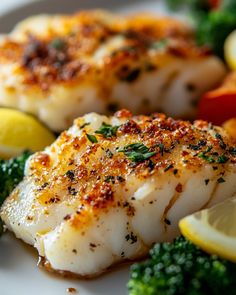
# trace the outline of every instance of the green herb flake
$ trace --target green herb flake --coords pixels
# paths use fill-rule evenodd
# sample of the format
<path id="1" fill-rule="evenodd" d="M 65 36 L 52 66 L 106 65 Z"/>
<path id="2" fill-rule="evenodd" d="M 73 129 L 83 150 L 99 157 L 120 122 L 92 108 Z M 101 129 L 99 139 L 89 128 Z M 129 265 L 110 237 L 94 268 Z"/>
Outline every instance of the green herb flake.
<path id="1" fill-rule="evenodd" d="M 87 126 L 91 124 L 90 122 L 87 122 L 83 124 L 80 126 L 80 129 L 82 129 Z"/>
<path id="2" fill-rule="evenodd" d="M 60 51 L 64 50 L 66 46 L 66 42 L 62 39 L 61 38 L 57 38 L 53 40 L 52 40 L 49 45 L 51 47 L 59 51 Z"/>
<path id="3" fill-rule="evenodd" d="M 104 152 L 106 153 L 107 157 L 111 159 L 113 157 L 113 153 L 108 149 Z"/>
<path id="4" fill-rule="evenodd" d="M 164 151 L 165 147 L 163 143 L 160 143 L 159 146 L 161 156 L 165 155 L 164 154 Z"/>
<path id="5" fill-rule="evenodd" d="M 111 175 L 108 175 L 107 177 L 106 175 L 104 180 L 106 183 L 110 183 L 115 184 L 115 177 Z"/>
<path id="6" fill-rule="evenodd" d="M 161 39 L 163 40 L 156 41 L 152 43 L 151 42 L 150 48 L 156 50 L 162 50 L 166 49 L 168 44 L 168 40 L 166 39 Z"/>
<path id="7" fill-rule="evenodd" d="M 156 154 L 156 152 L 150 152 L 150 149 L 143 144 L 141 143 L 134 143 L 129 145 L 128 145 L 121 149 L 118 149 L 118 152 L 123 152 L 132 162 L 136 162 L 137 163 L 142 162 L 150 158 Z"/>
<path id="8" fill-rule="evenodd" d="M 224 164 L 222 163 L 226 163 L 229 159 L 227 156 L 223 155 L 222 155 L 217 159 L 217 163 Z"/>
<path id="9" fill-rule="evenodd" d="M 97 134 L 103 135 L 104 138 L 110 138 L 114 136 L 116 136 L 118 128 L 120 127 L 118 126 L 113 126 L 104 122 L 103 122 L 100 128 L 96 131 L 94 132 Z"/>
<path id="10" fill-rule="evenodd" d="M 86 135 L 88 139 L 91 143 L 97 143 L 98 141 L 96 137 L 96 136 L 90 134 L 86 134 Z"/>
<path id="11" fill-rule="evenodd" d="M 217 182 L 220 183 L 224 183 L 225 182 L 224 178 L 221 177 L 217 179 Z"/>
<path id="12" fill-rule="evenodd" d="M 124 182 L 126 180 L 121 176 L 117 176 L 117 180 L 120 182 Z"/>
<path id="13" fill-rule="evenodd" d="M 229 153 L 233 156 L 236 156 L 236 147 L 230 147 L 229 149 Z"/>
<path id="14" fill-rule="evenodd" d="M 166 172 L 174 167 L 173 164 L 169 164 L 169 166 L 168 164 L 164 170 L 164 172 Z"/>
<path id="15" fill-rule="evenodd" d="M 219 144 L 222 149 L 225 149 L 226 147 L 226 145 L 223 140 L 221 135 L 218 133 L 216 133 L 215 136 L 215 138 L 219 140 Z"/>
<path id="16" fill-rule="evenodd" d="M 207 156 L 205 153 L 206 152 L 203 152 L 199 154 L 198 157 L 203 159 L 210 163 L 215 163 L 215 159 L 211 156 Z"/>

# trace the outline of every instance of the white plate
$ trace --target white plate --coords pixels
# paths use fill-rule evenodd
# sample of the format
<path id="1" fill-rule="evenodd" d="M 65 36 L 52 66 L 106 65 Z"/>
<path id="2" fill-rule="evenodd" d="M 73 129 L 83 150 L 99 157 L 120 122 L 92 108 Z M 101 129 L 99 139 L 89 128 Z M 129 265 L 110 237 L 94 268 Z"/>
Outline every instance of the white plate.
<path id="1" fill-rule="evenodd" d="M 124 266 L 97 279 L 88 281 L 62 278 L 54 275 L 50 275 L 37 267 L 37 257 L 35 252 L 28 246 L 17 240 L 10 234 L 5 234 L 0 240 L 0 295 L 63 295 L 68 294 L 66 289 L 70 287 L 76 288 L 79 295 L 122 295 L 127 294 L 126 284 L 129 278 L 129 266 Z M 144 0 L 58 0 L 45 0 L 38 1 L 18 7 L 1 16 L 0 17 L 0 32 L 3 33 L 10 31 L 17 22 L 28 16 L 40 13 L 63 13 L 72 12 L 80 9 L 89 8 L 105 8 L 114 11 L 130 12 L 135 11 L 155 11 L 159 13 L 163 13 L 163 4 L 157 0 L 150 1 Z"/>

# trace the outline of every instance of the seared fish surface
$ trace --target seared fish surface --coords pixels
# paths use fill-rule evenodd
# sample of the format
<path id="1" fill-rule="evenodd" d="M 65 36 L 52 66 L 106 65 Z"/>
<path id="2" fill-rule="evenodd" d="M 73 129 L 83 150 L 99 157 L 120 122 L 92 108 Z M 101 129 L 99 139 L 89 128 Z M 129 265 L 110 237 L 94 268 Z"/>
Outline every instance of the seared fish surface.
<path id="1" fill-rule="evenodd" d="M 5 202 L 1 210 L 1 216 L 9 230 L 13 231 L 17 237 L 37 248 L 40 256 L 45 257 L 49 269 L 74 273 L 81 276 L 96 276 L 115 263 L 135 259 L 147 254 L 154 243 L 171 240 L 179 234 L 178 221 L 183 217 L 193 212 L 212 205 L 231 197 L 236 193 L 236 148 L 222 129 L 202 121 L 197 121 L 193 124 L 168 118 L 161 114 L 150 116 L 132 116 L 127 110 L 121 110 L 112 117 L 101 116 L 93 113 L 77 119 L 69 130 L 62 133 L 55 143 L 41 152 L 36 153 L 28 160 L 24 179 Z"/>
<path id="2" fill-rule="evenodd" d="M 120 108 L 127 108 L 136 113 L 149 113 L 161 110 L 169 115 L 181 118 L 193 117 L 195 112 L 197 100 L 205 92 L 211 89 L 221 81 L 225 74 L 225 68 L 222 62 L 216 57 L 212 56 L 206 48 L 198 48 L 194 43 L 193 35 L 189 28 L 179 21 L 173 19 L 143 14 L 126 17 L 121 17 L 102 11 L 87 11 L 76 14 L 64 16 L 60 15 L 51 16 L 43 15 L 30 18 L 19 24 L 11 34 L 2 37 L 0 48 L 0 105 L 19 109 L 35 115 L 52 129 L 58 131 L 67 129 L 76 117 L 92 111 L 105 114 Z"/>

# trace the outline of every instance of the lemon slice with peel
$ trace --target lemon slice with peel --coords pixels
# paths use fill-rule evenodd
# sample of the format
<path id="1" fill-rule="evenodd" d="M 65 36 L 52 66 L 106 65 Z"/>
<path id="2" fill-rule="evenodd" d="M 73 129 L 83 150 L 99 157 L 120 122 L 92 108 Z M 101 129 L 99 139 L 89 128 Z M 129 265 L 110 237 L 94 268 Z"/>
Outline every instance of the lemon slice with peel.
<path id="1" fill-rule="evenodd" d="M 236 70 L 236 30 L 235 30 L 226 38 L 224 46 L 224 51 L 225 59 L 227 63 L 231 69 Z"/>
<path id="2" fill-rule="evenodd" d="M 236 262 L 236 198 L 232 198 L 209 209 L 206 209 L 186 217 L 181 220 L 179 224 L 181 232 L 184 236 L 202 249 L 211 254 L 215 254 L 234 262 Z"/>
<path id="3" fill-rule="evenodd" d="M 0 108 L 0 158 L 8 158 L 19 155 L 21 153 L 26 149 L 34 152 L 41 150 L 52 143 L 55 139 L 55 136 L 43 125 L 31 116 L 16 110 L 4 108 Z"/>

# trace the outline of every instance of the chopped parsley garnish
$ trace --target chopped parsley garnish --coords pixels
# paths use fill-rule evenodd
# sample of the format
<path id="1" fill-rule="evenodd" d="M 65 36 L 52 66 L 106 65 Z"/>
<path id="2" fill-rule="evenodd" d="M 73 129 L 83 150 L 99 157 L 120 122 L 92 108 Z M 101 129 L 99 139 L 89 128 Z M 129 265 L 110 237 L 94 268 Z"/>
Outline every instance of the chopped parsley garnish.
<path id="1" fill-rule="evenodd" d="M 163 143 L 161 143 L 158 145 L 160 150 L 161 156 L 165 155 L 164 154 L 164 148 L 165 148 Z"/>
<path id="2" fill-rule="evenodd" d="M 59 51 L 63 51 L 61 50 L 65 49 L 66 45 L 66 43 L 63 39 L 59 38 L 55 38 L 57 39 L 52 40 L 49 45 L 51 47 Z"/>
<path id="3" fill-rule="evenodd" d="M 227 156 L 223 155 L 219 156 L 219 158 L 217 159 L 217 163 L 218 163 L 222 164 L 227 162 L 229 159 Z"/>
<path id="4" fill-rule="evenodd" d="M 117 180 L 120 182 L 124 182 L 126 180 L 121 176 L 117 176 Z"/>
<path id="5" fill-rule="evenodd" d="M 223 140 L 221 135 L 218 133 L 216 133 L 215 136 L 215 138 L 219 140 L 219 144 L 222 149 L 225 149 L 226 147 L 226 145 Z"/>
<path id="6" fill-rule="evenodd" d="M 150 158 L 157 153 L 153 151 L 152 153 L 150 150 L 150 148 L 146 147 L 144 144 L 140 143 L 134 143 L 129 145 L 128 145 L 123 148 L 118 150 L 118 152 L 123 152 L 132 162 L 136 162 L 137 163 L 142 162 Z"/>
<path id="7" fill-rule="evenodd" d="M 148 164 L 149 171 L 151 171 L 155 168 L 155 164 L 151 159 L 150 161 L 149 159 Z"/>
<path id="8" fill-rule="evenodd" d="M 210 163 L 215 163 L 215 159 L 211 156 L 207 156 L 206 153 L 207 152 L 203 152 L 199 154 L 198 157 L 203 159 Z"/>
<path id="9" fill-rule="evenodd" d="M 174 167 L 173 164 L 169 164 L 169 166 L 168 164 L 164 170 L 164 172 L 166 172 Z"/>
<path id="10" fill-rule="evenodd" d="M 150 48 L 156 50 L 162 50 L 166 49 L 168 41 L 167 39 L 164 39 L 151 43 Z"/>
<path id="11" fill-rule="evenodd" d="M 205 140 L 201 140 L 196 144 L 189 144 L 188 148 L 192 150 L 199 150 L 204 146 L 206 146 L 207 142 Z"/>
<path id="12" fill-rule="evenodd" d="M 126 235 L 125 237 L 126 241 L 130 241 L 130 244 L 132 244 L 136 243 L 138 239 L 136 235 L 135 236 L 133 232 L 131 232 L 131 233 Z"/>
<path id="13" fill-rule="evenodd" d="M 113 156 L 113 154 L 108 148 L 105 152 L 108 158 L 112 158 Z"/>
<path id="14" fill-rule="evenodd" d="M 107 177 L 106 175 L 104 180 L 106 183 L 110 183 L 115 184 L 115 177 L 111 175 L 107 175 Z"/>
<path id="15" fill-rule="evenodd" d="M 217 182 L 220 183 L 224 183 L 225 182 L 224 178 L 220 177 L 221 178 L 217 179 Z"/>
<path id="16" fill-rule="evenodd" d="M 90 122 L 87 122 L 83 124 L 80 126 L 80 129 L 82 129 L 87 126 L 91 124 Z"/>
<path id="17" fill-rule="evenodd" d="M 97 138 L 93 135 L 89 134 L 86 134 L 87 137 L 91 143 L 97 143 L 98 142 Z"/>
<path id="18" fill-rule="evenodd" d="M 236 156 L 236 147 L 230 147 L 229 152 L 232 156 Z"/>
<path id="19" fill-rule="evenodd" d="M 116 136 L 117 131 L 119 127 L 120 126 L 113 126 L 104 122 L 103 122 L 100 128 L 96 131 L 94 132 L 101 135 L 103 135 L 104 138 L 112 138 L 110 137 Z"/>

